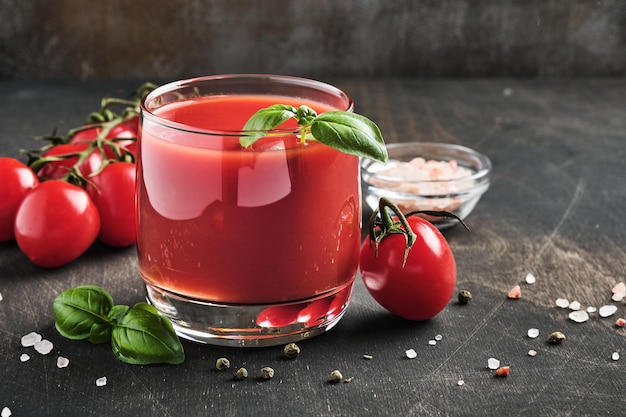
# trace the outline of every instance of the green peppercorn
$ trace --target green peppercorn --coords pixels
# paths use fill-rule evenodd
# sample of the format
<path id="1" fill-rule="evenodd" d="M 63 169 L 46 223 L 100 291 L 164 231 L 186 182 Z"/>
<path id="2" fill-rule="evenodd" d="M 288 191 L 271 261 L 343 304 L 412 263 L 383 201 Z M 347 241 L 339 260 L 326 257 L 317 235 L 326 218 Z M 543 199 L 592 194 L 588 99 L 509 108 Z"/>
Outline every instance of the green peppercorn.
<path id="1" fill-rule="evenodd" d="M 235 379 L 240 381 L 246 379 L 248 376 L 248 372 L 246 368 L 242 367 L 237 370 L 234 376 Z"/>
<path id="2" fill-rule="evenodd" d="M 465 290 L 461 290 L 458 294 L 458 300 L 459 304 L 468 304 L 472 298 L 472 295 L 469 291 Z"/>
<path id="3" fill-rule="evenodd" d="M 548 340 L 548 343 L 553 344 L 559 344 L 563 342 L 566 338 L 565 335 L 561 332 L 558 331 L 551 333 Z"/>
<path id="4" fill-rule="evenodd" d="M 288 358 L 294 358 L 298 356 L 300 352 L 300 350 L 299 346 L 294 343 L 290 343 L 285 346 L 283 351 L 285 356 Z"/>
<path id="5" fill-rule="evenodd" d="M 230 368 L 230 361 L 226 358 L 221 357 L 223 358 L 218 358 L 216 362 L 216 368 L 221 371 Z"/>
<path id="6" fill-rule="evenodd" d="M 274 376 L 274 369 L 270 367 L 263 367 L 261 370 L 261 378 L 265 380 L 272 379 Z"/>

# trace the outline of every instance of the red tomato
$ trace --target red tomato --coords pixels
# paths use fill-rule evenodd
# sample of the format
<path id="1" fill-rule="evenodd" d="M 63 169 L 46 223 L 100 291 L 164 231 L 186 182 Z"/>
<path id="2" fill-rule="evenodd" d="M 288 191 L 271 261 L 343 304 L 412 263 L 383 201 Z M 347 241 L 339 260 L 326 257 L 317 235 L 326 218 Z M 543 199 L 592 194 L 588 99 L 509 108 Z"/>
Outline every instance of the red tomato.
<path id="1" fill-rule="evenodd" d="M 443 235 L 428 221 L 416 216 L 412 216 L 407 219 L 410 227 L 417 236 L 415 242 L 409 251 L 403 267 L 403 261 L 406 245 L 406 236 L 400 233 L 387 235 L 378 243 L 378 250 L 369 236 L 361 247 L 360 265 L 363 282 L 370 293 L 379 304 L 396 315 L 411 320 L 424 320 L 432 318 L 445 308 L 452 296 L 456 282 L 456 264 L 451 250 Z"/>
<path id="2" fill-rule="evenodd" d="M 47 163 L 36 172 L 40 179 L 62 179 L 71 171 L 73 166 L 78 162 L 80 156 L 70 156 L 58 161 L 52 161 Z M 78 143 L 76 144 L 65 144 L 57 145 L 51 148 L 42 155 L 43 158 L 48 157 L 61 157 L 68 155 L 76 154 L 87 150 L 91 146 L 87 143 Z M 79 172 L 86 178 L 92 173 L 99 169 L 103 161 L 102 155 L 97 150 L 93 150 L 78 168 Z"/>
<path id="3" fill-rule="evenodd" d="M 135 202 L 134 196 L 135 186 L 135 164 L 126 162 L 116 162 L 107 165 L 99 174 L 90 178 L 90 182 L 85 189 L 98 209 L 101 221 L 100 231 L 98 237 L 101 241 L 111 246 L 120 247 L 129 246 L 136 243 Z"/>
<path id="4" fill-rule="evenodd" d="M 15 236 L 18 246 L 32 262 L 39 266 L 48 268 L 57 267 L 70 262 L 78 257 L 88 249 L 95 240 L 100 228 L 100 218 L 96 207 L 86 192 L 81 188 L 60 180 L 50 180 L 42 183 L 27 194 L 17 212 L 15 222 Z"/>
<path id="5" fill-rule="evenodd" d="M 136 155 L 136 138 L 138 134 L 138 126 L 139 118 L 136 116 L 115 126 L 110 130 L 105 139 L 109 139 L 113 142 L 108 142 L 103 147 L 105 154 L 108 159 L 117 159 L 117 158 L 112 146 L 117 146 L 120 153 L 129 152 L 134 156 Z M 69 141 L 70 144 L 90 143 L 94 141 L 102 130 L 102 127 L 88 127 L 77 132 Z"/>
<path id="6" fill-rule="evenodd" d="M 19 206 L 29 190 L 38 185 L 39 181 L 34 172 L 27 166 L 21 162 L 13 158 L 5 157 L 0 157 L 0 243 L 14 239 L 14 226 L 15 216 Z"/>

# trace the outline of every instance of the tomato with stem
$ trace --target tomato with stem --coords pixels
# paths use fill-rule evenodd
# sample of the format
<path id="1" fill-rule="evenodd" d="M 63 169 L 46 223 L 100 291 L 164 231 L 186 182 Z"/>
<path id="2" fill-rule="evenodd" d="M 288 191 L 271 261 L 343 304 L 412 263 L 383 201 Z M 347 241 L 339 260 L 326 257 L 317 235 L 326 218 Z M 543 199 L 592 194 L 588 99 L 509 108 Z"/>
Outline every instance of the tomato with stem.
<path id="1" fill-rule="evenodd" d="M 17 243 L 24 254 L 36 265 L 47 268 L 57 267 L 68 263 L 77 258 L 87 250 L 95 240 L 100 228 L 100 218 L 97 208 L 84 189 L 61 180 L 49 180 L 40 184 L 29 192 L 22 202 L 16 214 L 14 230 Z"/>
<path id="2" fill-rule="evenodd" d="M 456 282 L 456 263 L 452 252 L 445 238 L 435 226 L 416 214 L 433 214 L 450 216 L 458 219 L 453 213 L 424 211 L 411 213 L 404 216 L 398 208 L 386 198 L 382 198 L 379 207 L 373 214 L 370 224 L 369 235 L 361 247 L 360 262 L 361 276 L 368 291 L 379 304 L 397 316 L 411 320 L 427 320 L 437 315 L 447 306 L 453 294 Z"/>

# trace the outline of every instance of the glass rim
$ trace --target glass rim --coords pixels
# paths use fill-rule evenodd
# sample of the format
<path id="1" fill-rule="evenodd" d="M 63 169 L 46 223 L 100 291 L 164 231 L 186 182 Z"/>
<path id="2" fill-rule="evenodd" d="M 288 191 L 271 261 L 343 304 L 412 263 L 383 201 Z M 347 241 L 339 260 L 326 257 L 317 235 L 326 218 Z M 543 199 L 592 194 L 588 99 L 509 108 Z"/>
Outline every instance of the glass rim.
<path id="1" fill-rule="evenodd" d="M 340 98 L 346 102 L 346 108 L 337 110 L 352 112 L 354 108 L 354 102 L 350 96 L 342 90 L 330 84 L 316 80 L 302 77 L 283 75 L 250 73 L 252 74 L 230 74 L 212 75 L 190 78 L 169 82 L 154 89 L 142 99 L 140 103 L 141 117 L 163 126 L 185 132 L 218 136 L 230 136 L 237 137 L 259 135 L 257 134 L 264 131 L 246 130 L 208 129 L 191 126 L 166 119 L 155 114 L 154 110 L 176 101 L 172 101 L 156 106 L 148 106 L 149 103 L 168 93 L 172 94 L 179 90 L 193 88 L 193 86 L 214 81 L 249 80 L 255 83 L 267 82 L 298 87 L 306 87 L 316 91 Z M 277 128 L 271 132 L 278 135 L 300 134 L 300 128 Z M 182 97 L 182 100 L 188 100 L 194 97 Z"/>

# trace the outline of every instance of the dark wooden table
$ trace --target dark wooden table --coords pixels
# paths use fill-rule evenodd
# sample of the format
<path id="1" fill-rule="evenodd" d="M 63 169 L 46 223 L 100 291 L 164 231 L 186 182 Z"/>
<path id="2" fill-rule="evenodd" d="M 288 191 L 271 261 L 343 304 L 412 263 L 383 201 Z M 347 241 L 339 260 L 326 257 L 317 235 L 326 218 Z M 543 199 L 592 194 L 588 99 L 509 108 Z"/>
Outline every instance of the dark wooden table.
<path id="1" fill-rule="evenodd" d="M 201 415 L 422 416 L 548 415 L 553 416 L 622 415 L 626 413 L 626 329 L 615 326 L 616 318 L 626 316 L 626 304 L 612 301 L 612 286 L 626 278 L 626 80 L 351 80 L 329 80 L 355 97 L 358 111 L 376 120 L 389 142 L 421 140 L 464 144 L 490 156 L 494 166 L 491 188 L 468 218 L 471 234 L 458 227 L 445 232 L 457 259 L 459 289 L 469 289 L 475 298 L 465 307 L 452 300 L 446 310 L 430 322 L 408 322 L 391 316 L 371 299 L 359 280 L 350 310 L 336 328 L 326 334 L 301 343 L 302 353 L 295 361 L 282 359 L 282 347 L 251 349 L 214 347 L 184 342 L 187 358 L 182 366 L 130 366 L 115 360 L 109 346 L 65 340 L 54 329 L 51 307 L 55 296 L 65 289 L 84 284 L 99 284 L 111 292 L 117 303 L 132 304 L 144 299 L 144 289 L 137 272 L 134 247 L 117 251 L 97 244 L 76 262 L 50 271 L 33 266 L 13 243 L 0 244 L 0 409 L 7 406 L 15 416 L 110 415 L 197 416 Z M 85 114 L 98 108 L 101 95 L 135 88 L 139 82 L 58 82 L 0 82 L 0 156 L 17 156 L 19 149 L 36 146 L 31 137 L 49 133 L 57 124 L 61 131 L 81 123 Z M 580 302 L 583 307 L 617 304 L 617 314 L 604 319 L 594 312 L 585 324 L 568 320 L 569 311 L 555 306 L 557 297 Z M 55 344 L 46 357 L 20 345 L 20 338 L 34 330 Z M 246 366 L 254 376 L 236 383 L 231 374 L 215 371 L 215 359 L 222 356 L 229 357 L 234 367 Z M 508 378 L 496 378 L 486 363 L 491 356 L 512 368 Z M 255 377 L 264 365 L 275 368 L 276 378 L 263 382 Z M 568 339 L 559 346 L 546 343 L 549 333 L 561 330 Z M 351 383 L 329 384 L 329 373 L 338 368 Z M 521 285 L 522 299 L 507 300 L 506 293 L 515 285 Z M 71 360 L 67 368 L 56 367 L 59 354 Z M 541 334 L 535 340 L 526 335 L 529 328 L 538 328 Z M 523 281 L 528 272 L 537 276 L 532 286 Z M 419 356 L 407 360 L 405 350 L 413 348 Z M 107 377 L 107 386 L 96 387 L 96 378 Z M 437 334 L 443 338 L 434 345 L 428 344 Z M 19 361 L 22 353 L 30 354 L 28 362 Z M 622 353 L 622 359 L 612 360 L 613 352 Z"/>

